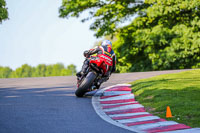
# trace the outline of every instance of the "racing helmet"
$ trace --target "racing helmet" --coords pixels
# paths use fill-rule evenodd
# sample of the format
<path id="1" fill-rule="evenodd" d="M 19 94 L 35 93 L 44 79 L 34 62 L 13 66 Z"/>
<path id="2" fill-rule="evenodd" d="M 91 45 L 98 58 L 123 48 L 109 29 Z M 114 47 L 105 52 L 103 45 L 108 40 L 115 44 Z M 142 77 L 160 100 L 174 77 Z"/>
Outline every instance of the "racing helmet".
<path id="1" fill-rule="evenodd" d="M 101 44 L 101 46 L 108 46 L 112 47 L 112 45 L 111 41 L 107 40 L 104 40 Z"/>

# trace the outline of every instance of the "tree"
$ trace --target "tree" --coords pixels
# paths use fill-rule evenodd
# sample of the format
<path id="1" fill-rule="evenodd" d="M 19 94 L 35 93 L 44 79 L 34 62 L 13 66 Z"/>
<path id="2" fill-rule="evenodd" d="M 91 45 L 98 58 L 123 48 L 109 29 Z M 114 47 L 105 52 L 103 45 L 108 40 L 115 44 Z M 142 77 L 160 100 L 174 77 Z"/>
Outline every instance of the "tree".
<path id="1" fill-rule="evenodd" d="M 14 71 L 11 68 L 7 67 L 1 67 L 0 65 L 0 78 L 16 78 L 33 77 L 40 77 L 57 76 L 62 76 L 75 75 L 76 71 L 76 66 L 72 64 L 69 65 L 65 68 L 63 64 L 62 63 L 59 63 L 51 65 L 39 64 L 38 66 L 34 67 L 28 66 L 30 65 L 25 64 L 18 68 Z"/>
<path id="2" fill-rule="evenodd" d="M 34 70 L 33 74 L 32 72 L 32 77 L 45 77 L 46 75 L 45 71 L 46 73 L 46 65 L 44 64 L 39 64 Z"/>
<path id="3" fill-rule="evenodd" d="M 88 13 L 88 17 L 83 19 L 82 18 L 82 22 L 94 18 L 94 22 L 90 27 L 91 30 L 93 30 L 97 31 L 95 35 L 98 37 L 100 37 L 104 35 L 113 35 L 117 30 L 121 23 L 125 22 L 127 20 L 132 16 L 136 14 L 139 10 L 145 8 L 143 7 L 148 6 L 137 0 L 63 0 L 61 6 L 59 10 L 60 14 L 60 17 L 64 18 L 75 17 L 79 17 L 82 12 L 87 11 Z"/>
<path id="4" fill-rule="evenodd" d="M 6 2 L 4 0 L 0 0 L 0 23 L 2 23 L 2 21 L 8 19 L 8 12 L 6 6 Z"/>
<path id="5" fill-rule="evenodd" d="M 20 68 L 18 68 L 16 69 L 14 73 L 14 77 L 17 78 L 31 77 L 32 77 L 32 67 L 27 64 L 22 65 Z"/>
<path id="6" fill-rule="evenodd" d="M 10 78 L 11 77 L 12 69 L 8 67 L 1 67 L 0 65 L 0 78 Z"/>
<path id="7" fill-rule="evenodd" d="M 47 65 L 46 68 L 45 74 L 48 78 L 48 76 L 52 76 L 53 66 L 54 65 Z"/>
<path id="8" fill-rule="evenodd" d="M 64 69 L 64 65 L 61 63 L 56 63 L 58 64 L 54 64 L 53 67 L 51 76 L 59 76 L 61 73 L 62 69 Z"/>
<path id="9" fill-rule="evenodd" d="M 62 69 L 60 76 L 63 76 L 72 75 L 72 74 L 71 70 L 67 69 Z"/>
<path id="10" fill-rule="evenodd" d="M 200 67 L 200 36 L 199 32 L 200 26 L 200 0 L 194 0 L 190 1 L 186 0 L 176 0 L 172 1 L 168 0 L 145 0 L 145 3 L 150 6 L 144 10 L 143 14 L 135 19 L 129 26 L 121 28 L 118 35 L 118 40 L 115 48 L 119 60 L 118 68 L 121 72 L 130 71 L 145 71 L 154 70 L 175 69 L 192 68 L 196 68 Z"/>
<path id="11" fill-rule="evenodd" d="M 70 75 L 75 75 L 76 71 L 76 66 L 73 64 L 71 64 L 67 66 L 67 70 L 69 70 L 70 71 Z"/>

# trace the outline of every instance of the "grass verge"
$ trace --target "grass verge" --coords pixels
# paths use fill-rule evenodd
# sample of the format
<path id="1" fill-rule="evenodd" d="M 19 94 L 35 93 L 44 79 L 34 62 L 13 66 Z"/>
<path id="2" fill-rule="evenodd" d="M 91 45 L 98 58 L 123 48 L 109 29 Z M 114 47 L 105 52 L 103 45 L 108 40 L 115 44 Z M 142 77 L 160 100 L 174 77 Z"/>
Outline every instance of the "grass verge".
<path id="1" fill-rule="evenodd" d="M 144 105 L 147 111 L 162 118 L 169 120 L 177 121 L 177 122 L 185 124 L 192 127 L 200 127 L 200 70 L 190 70 L 192 71 L 188 71 L 174 74 L 170 74 L 162 75 L 154 77 L 147 79 L 138 80 L 131 83 L 132 85 L 132 90 L 136 97 L 136 100 L 140 102 L 143 106 Z M 170 106 L 173 118 L 166 118 L 166 107 Z"/>

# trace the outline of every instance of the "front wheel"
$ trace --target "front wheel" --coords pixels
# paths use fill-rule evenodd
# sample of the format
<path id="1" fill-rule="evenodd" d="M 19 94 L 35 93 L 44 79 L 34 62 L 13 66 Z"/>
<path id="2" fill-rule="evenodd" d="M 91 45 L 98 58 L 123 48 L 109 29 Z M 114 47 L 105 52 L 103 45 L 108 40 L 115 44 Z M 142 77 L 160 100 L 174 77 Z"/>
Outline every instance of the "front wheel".
<path id="1" fill-rule="evenodd" d="M 83 95 L 87 92 L 88 92 L 92 85 L 94 80 L 95 80 L 96 76 L 97 75 L 93 72 L 89 72 L 86 77 L 83 81 L 79 86 L 75 92 L 75 95 L 78 97 L 83 97 Z"/>

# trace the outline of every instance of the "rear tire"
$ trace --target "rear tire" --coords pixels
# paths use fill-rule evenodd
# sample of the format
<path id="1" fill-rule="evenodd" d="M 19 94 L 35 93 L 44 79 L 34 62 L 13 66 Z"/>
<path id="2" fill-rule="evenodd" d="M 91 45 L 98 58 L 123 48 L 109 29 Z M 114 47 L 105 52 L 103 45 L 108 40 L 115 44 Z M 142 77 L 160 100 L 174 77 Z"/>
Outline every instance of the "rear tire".
<path id="1" fill-rule="evenodd" d="M 84 80 L 80 85 L 78 89 L 77 87 L 77 91 L 76 89 L 75 94 L 77 97 L 83 97 L 84 94 L 89 91 L 89 90 L 92 85 L 94 80 L 95 80 L 96 76 L 97 75 L 93 72 L 89 72 Z"/>

